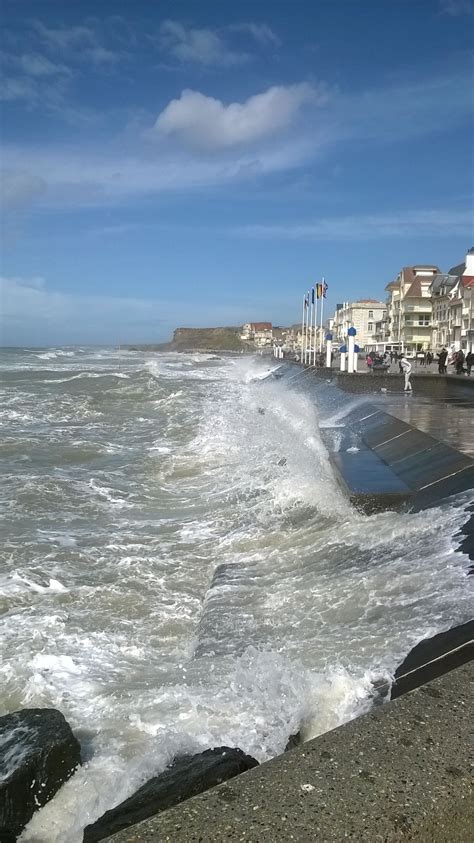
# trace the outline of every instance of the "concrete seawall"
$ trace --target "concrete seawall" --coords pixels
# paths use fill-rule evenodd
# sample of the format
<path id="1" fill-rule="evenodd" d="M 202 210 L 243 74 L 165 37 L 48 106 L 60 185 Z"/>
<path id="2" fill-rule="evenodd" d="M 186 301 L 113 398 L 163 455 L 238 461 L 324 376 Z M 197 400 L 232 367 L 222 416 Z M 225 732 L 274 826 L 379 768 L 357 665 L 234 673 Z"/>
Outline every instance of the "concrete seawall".
<path id="1" fill-rule="evenodd" d="M 460 668 L 388 705 L 384 705 L 265 764 L 167 811 L 109 838 L 113 843 L 133 843 L 153 841 L 220 843 L 227 841 L 250 841 L 258 843 L 355 840 L 360 841 L 394 841 L 412 840 L 441 843 L 467 843 L 472 840 L 473 809 L 470 770 L 474 668 L 472 664 Z"/>
<path id="2" fill-rule="evenodd" d="M 303 745 L 255 769 L 109 838 L 116 843 L 163 840 L 179 843 L 235 840 L 266 841 L 412 840 L 468 843 L 472 838 L 470 831 L 468 760 L 471 734 L 473 663 L 457 667 L 472 658 L 472 622 L 458 628 L 441 634 L 435 647 L 428 640 L 423 651 L 404 661 L 396 687 L 397 694 L 407 694 L 391 704 L 376 706 L 369 714 Z M 365 403 L 359 400 L 333 438 L 331 426 L 321 429 L 338 481 L 353 503 L 368 514 L 384 509 L 421 509 L 438 504 L 445 498 L 474 488 L 474 460 L 369 403 Z M 467 507 L 462 548 L 474 560 L 474 517 Z M 332 379 L 332 384 L 319 383 L 318 389 L 329 392 L 340 401 L 342 395 Z M 417 687 L 444 673 L 429 684 Z"/>

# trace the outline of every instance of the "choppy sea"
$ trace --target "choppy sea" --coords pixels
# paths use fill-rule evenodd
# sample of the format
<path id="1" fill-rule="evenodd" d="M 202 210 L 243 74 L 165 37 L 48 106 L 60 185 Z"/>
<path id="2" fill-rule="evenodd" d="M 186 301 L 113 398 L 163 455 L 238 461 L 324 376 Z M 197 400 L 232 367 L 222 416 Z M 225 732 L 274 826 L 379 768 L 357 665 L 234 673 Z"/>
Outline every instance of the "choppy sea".
<path id="1" fill-rule="evenodd" d="M 1 352 L 0 456 L 2 461 L 0 575 L 0 714 L 24 707 L 57 707 L 81 740 L 85 763 L 28 825 L 20 840 L 48 843 L 79 843 L 83 828 L 125 798 L 178 755 L 220 745 L 237 746 L 261 762 L 283 751 L 289 736 L 302 728 L 305 739 L 328 730 L 370 708 L 372 680 L 390 676 L 413 644 L 471 616 L 467 584 L 468 558 L 458 550 L 458 531 L 466 517 L 461 499 L 416 515 L 387 512 L 367 517 L 354 510 L 337 488 L 318 429 L 335 411 L 314 383 L 294 390 L 287 381 L 264 378 L 276 363 L 255 359 L 81 348 L 6 349 Z"/>

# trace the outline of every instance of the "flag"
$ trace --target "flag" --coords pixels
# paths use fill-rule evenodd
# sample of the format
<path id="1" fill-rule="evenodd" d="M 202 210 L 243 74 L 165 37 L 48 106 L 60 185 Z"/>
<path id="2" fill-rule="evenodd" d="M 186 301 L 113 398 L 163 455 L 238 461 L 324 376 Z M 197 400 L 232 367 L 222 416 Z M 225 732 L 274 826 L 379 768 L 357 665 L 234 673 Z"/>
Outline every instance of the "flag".
<path id="1" fill-rule="evenodd" d="M 316 286 L 317 293 L 317 297 L 319 300 L 322 296 L 323 292 L 323 288 L 322 284 L 318 283 Z"/>
<path id="2" fill-rule="evenodd" d="M 322 293 L 324 297 L 326 297 L 327 289 L 328 291 L 328 286 L 326 282 L 324 281 L 322 285 Z"/>
<path id="3" fill-rule="evenodd" d="M 315 291 L 314 286 L 311 291 L 312 297 L 311 302 L 314 306 L 315 298 Z"/>
<path id="4" fill-rule="evenodd" d="M 306 295 L 305 294 L 304 301 L 304 309 L 307 309 L 309 301 L 308 302 L 309 295 L 310 294 Z"/>

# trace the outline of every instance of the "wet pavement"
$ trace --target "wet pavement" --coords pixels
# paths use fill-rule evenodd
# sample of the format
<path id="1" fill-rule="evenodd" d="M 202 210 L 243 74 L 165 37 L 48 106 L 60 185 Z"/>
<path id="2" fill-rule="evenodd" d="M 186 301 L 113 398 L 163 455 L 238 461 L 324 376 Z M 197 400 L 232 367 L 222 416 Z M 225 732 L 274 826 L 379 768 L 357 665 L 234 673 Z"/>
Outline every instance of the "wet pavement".
<path id="1" fill-rule="evenodd" d="M 472 399 L 464 395 L 440 399 L 423 396 L 417 396 L 416 392 L 412 395 L 397 395 L 386 393 L 380 393 L 380 397 L 376 394 L 371 396 L 371 403 L 411 425 L 474 458 L 474 391 Z"/>

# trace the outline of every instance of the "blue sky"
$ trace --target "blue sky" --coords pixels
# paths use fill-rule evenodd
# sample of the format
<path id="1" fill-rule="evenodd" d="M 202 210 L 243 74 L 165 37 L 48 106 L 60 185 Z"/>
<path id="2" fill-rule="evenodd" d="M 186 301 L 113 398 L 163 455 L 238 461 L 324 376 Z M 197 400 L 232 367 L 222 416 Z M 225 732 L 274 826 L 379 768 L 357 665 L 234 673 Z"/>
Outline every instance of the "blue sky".
<path id="1" fill-rule="evenodd" d="M 473 239 L 472 121 L 474 1 L 470 0 L 244 0 L 236 4 L 217 1 L 115 0 L 67 2 L 60 0 L 3 0 L 2 78 L 2 296 L 0 302 L 1 344 L 109 343 L 166 341 L 175 327 L 240 324 L 253 319 L 285 324 L 299 320 L 302 292 L 324 275 L 329 285 L 328 311 L 339 301 L 384 295 L 384 287 L 404 264 L 430 262 L 445 270 L 462 260 Z"/>

